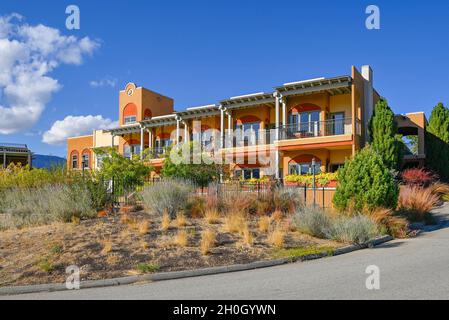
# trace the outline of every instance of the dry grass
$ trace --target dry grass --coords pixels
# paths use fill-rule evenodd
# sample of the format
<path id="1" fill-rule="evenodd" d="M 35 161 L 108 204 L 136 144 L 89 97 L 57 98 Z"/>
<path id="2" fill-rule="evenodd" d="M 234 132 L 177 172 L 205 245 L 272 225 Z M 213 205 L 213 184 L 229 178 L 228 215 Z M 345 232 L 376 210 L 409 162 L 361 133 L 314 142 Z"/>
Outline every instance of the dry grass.
<path id="1" fill-rule="evenodd" d="M 216 242 L 216 235 L 214 231 L 209 229 L 202 233 L 202 236 L 200 244 L 200 250 L 203 255 L 207 255 L 214 246 L 215 246 Z"/>
<path id="2" fill-rule="evenodd" d="M 262 233 L 267 233 L 270 227 L 271 223 L 271 218 L 268 216 L 263 216 L 259 218 L 258 223 L 258 230 Z"/>
<path id="3" fill-rule="evenodd" d="M 283 211 L 277 210 L 275 211 L 274 211 L 271 217 L 273 220 L 278 222 L 282 220 L 284 216 L 282 212 Z"/>
<path id="4" fill-rule="evenodd" d="M 204 217 L 205 221 L 209 224 L 215 224 L 219 223 L 220 219 L 220 216 L 218 210 L 214 208 L 210 208 L 205 211 L 205 215 Z"/>
<path id="5" fill-rule="evenodd" d="M 240 211 L 236 211 L 228 214 L 225 219 L 225 229 L 227 232 L 234 233 L 242 233 L 244 229 L 245 225 L 247 225 L 247 223 L 245 215 Z"/>
<path id="6" fill-rule="evenodd" d="M 248 246 L 252 246 L 253 244 L 253 236 L 248 226 L 248 224 L 246 224 L 242 231 L 242 236 L 243 244 L 247 245 Z"/>
<path id="7" fill-rule="evenodd" d="M 139 234 L 142 235 L 146 235 L 149 231 L 149 221 L 145 220 L 137 224 L 137 229 Z"/>
<path id="8" fill-rule="evenodd" d="M 149 247 L 149 245 L 147 241 L 142 240 L 141 242 L 140 240 L 140 248 L 143 250 L 147 250 Z"/>
<path id="9" fill-rule="evenodd" d="M 269 243 L 277 248 L 283 248 L 285 243 L 285 238 L 286 234 L 284 228 L 279 224 L 277 224 L 268 237 L 268 241 Z"/>
<path id="10" fill-rule="evenodd" d="M 122 214 L 120 217 L 120 223 L 123 224 L 129 224 L 131 221 L 131 219 L 128 214 Z"/>
<path id="11" fill-rule="evenodd" d="M 179 230 L 173 240 L 173 244 L 176 246 L 181 247 L 186 247 L 188 244 L 188 235 L 186 231 L 184 230 Z"/>
<path id="12" fill-rule="evenodd" d="M 270 203 L 267 201 L 260 201 L 260 200 L 257 202 L 256 213 L 259 216 L 264 216 L 268 214 L 269 214 L 271 207 Z"/>
<path id="13" fill-rule="evenodd" d="M 113 245 L 111 240 L 107 239 L 106 239 L 102 241 L 102 244 L 103 248 L 101 252 L 104 256 L 105 255 L 112 251 L 112 247 Z"/>
<path id="14" fill-rule="evenodd" d="M 219 205 L 220 205 L 220 201 L 216 187 L 214 189 L 214 185 L 212 185 L 208 187 L 208 192 L 205 199 L 206 208 L 209 209 L 214 209 L 218 211 Z"/>
<path id="15" fill-rule="evenodd" d="M 257 195 L 239 192 L 235 192 L 235 193 L 228 194 L 225 198 L 224 203 L 227 209 L 233 210 L 230 212 L 236 211 L 244 213 L 249 213 L 250 208 L 255 204 L 257 199 Z"/>
<path id="16" fill-rule="evenodd" d="M 441 182 L 437 182 L 433 184 L 428 188 L 431 190 L 431 193 L 437 196 L 443 201 L 449 201 L 449 185 Z"/>
<path id="17" fill-rule="evenodd" d="M 165 211 L 162 217 L 161 224 L 161 228 L 163 231 L 167 231 L 169 229 L 171 222 L 170 216 L 169 216 L 168 212 Z"/>
<path id="18" fill-rule="evenodd" d="M 371 213 L 371 219 L 377 224 L 385 228 L 388 233 L 392 236 L 396 238 L 406 238 L 408 230 L 408 223 L 406 219 L 401 217 L 394 216 L 392 209 L 379 208 Z"/>
<path id="19" fill-rule="evenodd" d="M 429 221 L 431 218 L 430 211 L 437 205 L 439 201 L 439 197 L 433 193 L 431 188 L 422 188 L 418 187 L 402 186 L 400 189 L 398 204 L 398 208 L 401 213 L 406 216 L 409 220 L 414 221 Z"/>
<path id="20" fill-rule="evenodd" d="M 185 216 L 184 213 L 180 212 L 179 212 L 176 217 L 175 223 L 178 228 L 183 227 L 187 225 L 187 221 Z"/>
<path id="21" fill-rule="evenodd" d="M 106 263 L 109 265 L 116 265 L 119 261 L 120 260 L 118 256 L 116 255 L 108 255 L 106 259 Z"/>

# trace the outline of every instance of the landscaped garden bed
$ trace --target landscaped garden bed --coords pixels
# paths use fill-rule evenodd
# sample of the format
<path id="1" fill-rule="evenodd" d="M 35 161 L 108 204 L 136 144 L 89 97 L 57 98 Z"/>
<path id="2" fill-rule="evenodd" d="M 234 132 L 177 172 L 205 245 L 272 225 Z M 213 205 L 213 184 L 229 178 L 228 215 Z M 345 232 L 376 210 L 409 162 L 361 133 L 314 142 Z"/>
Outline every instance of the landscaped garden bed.
<path id="1" fill-rule="evenodd" d="M 267 221 L 272 226 L 266 231 L 262 231 L 257 217 L 248 220 L 249 235 L 243 235 L 238 231 L 230 232 L 225 218 L 221 217 L 212 224 L 204 218 L 186 218 L 179 227 L 176 220 L 171 221 L 168 229 L 162 230 L 162 217 L 157 214 L 150 214 L 141 211 L 124 214 L 117 214 L 89 220 L 83 220 L 78 223 L 60 223 L 17 230 L 0 231 L 0 286 L 5 286 L 50 283 L 64 283 L 67 276 L 65 269 L 71 265 L 76 265 L 80 268 L 82 280 L 106 279 L 142 273 L 187 270 L 224 265 L 239 264 L 284 257 L 296 252 L 303 254 L 321 252 L 328 252 L 345 244 L 333 241 L 320 239 L 292 230 L 287 219 Z M 202 244 L 203 235 L 206 230 L 214 234 L 216 239 L 209 244 L 208 253 L 204 252 L 206 244 Z M 275 237 L 279 239 L 269 239 Z"/>

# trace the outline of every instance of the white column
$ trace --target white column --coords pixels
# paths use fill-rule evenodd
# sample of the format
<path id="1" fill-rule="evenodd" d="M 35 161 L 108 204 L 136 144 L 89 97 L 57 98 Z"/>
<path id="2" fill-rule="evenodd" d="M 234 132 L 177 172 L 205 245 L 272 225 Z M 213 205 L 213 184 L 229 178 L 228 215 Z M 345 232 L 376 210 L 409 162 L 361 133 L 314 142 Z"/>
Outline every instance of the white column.
<path id="1" fill-rule="evenodd" d="M 112 134 L 111 137 L 112 135 L 111 144 L 111 148 L 114 148 L 114 143 L 115 135 Z"/>
<path id="2" fill-rule="evenodd" d="M 143 160 L 144 144 L 144 128 L 145 127 L 141 126 L 140 137 L 140 160 Z"/>
<path id="3" fill-rule="evenodd" d="M 226 110 L 227 109 L 221 106 L 220 107 L 220 142 L 220 147 L 223 148 L 224 148 L 224 129 L 225 131 L 224 124 L 224 114 Z"/>
<path id="4" fill-rule="evenodd" d="M 189 135 L 187 122 L 183 122 L 184 124 L 184 142 L 188 142 L 189 140 Z"/>
<path id="5" fill-rule="evenodd" d="M 279 127 L 280 123 L 279 122 L 280 96 L 278 92 L 274 92 L 275 102 L 275 140 L 279 141 Z M 280 156 L 279 151 L 275 149 L 275 178 L 278 179 L 280 178 L 279 172 Z"/>
<path id="6" fill-rule="evenodd" d="M 284 130 L 287 124 L 287 112 L 286 99 L 284 96 L 282 99 L 282 125 L 284 126 Z"/>
<path id="7" fill-rule="evenodd" d="M 228 140 L 229 142 L 227 143 L 231 143 L 232 146 L 232 136 L 233 132 L 232 119 L 231 111 L 229 111 L 227 112 L 228 120 Z"/>
<path id="8" fill-rule="evenodd" d="M 3 156 L 3 168 L 6 168 L 6 152 L 4 149 Z"/>
<path id="9" fill-rule="evenodd" d="M 150 150 L 153 146 L 152 131 L 152 130 L 150 127 L 148 130 L 149 146 Z"/>
<path id="10" fill-rule="evenodd" d="M 180 123 L 181 119 L 180 118 L 176 118 L 176 145 L 180 144 L 179 143 L 180 127 Z"/>

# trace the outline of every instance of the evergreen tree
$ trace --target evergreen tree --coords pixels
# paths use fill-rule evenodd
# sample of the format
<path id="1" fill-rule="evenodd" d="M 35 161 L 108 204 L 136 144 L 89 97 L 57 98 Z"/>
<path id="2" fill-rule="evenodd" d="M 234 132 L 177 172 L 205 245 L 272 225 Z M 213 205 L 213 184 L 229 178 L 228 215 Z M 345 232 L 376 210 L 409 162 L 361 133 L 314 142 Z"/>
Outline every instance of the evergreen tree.
<path id="1" fill-rule="evenodd" d="M 426 131 L 426 159 L 427 167 L 439 174 L 440 178 L 449 182 L 449 109 L 445 107 L 442 103 L 439 103 L 432 111 Z"/>
<path id="2" fill-rule="evenodd" d="M 385 165 L 381 156 L 369 146 L 367 146 L 359 152 L 350 160 L 345 163 L 344 167 L 340 168 L 338 172 L 338 185 L 333 200 L 334 205 L 338 210 L 343 211 L 347 210 L 352 211 L 371 210 L 379 207 L 392 208 L 396 208 L 398 200 L 399 189 L 390 170 Z"/>
<path id="3" fill-rule="evenodd" d="M 449 109 L 444 106 L 443 103 L 439 103 L 432 109 L 431 115 L 429 119 L 429 123 L 427 127 L 427 131 L 440 139 L 446 143 L 449 143 Z"/>
<path id="4" fill-rule="evenodd" d="M 395 115 L 389 106 L 387 101 L 383 98 L 379 100 L 374 109 L 372 117 L 369 123 L 369 129 L 372 147 L 382 158 L 386 166 L 391 169 L 399 169 L 402 159 L 404 147 L 403 143 L 400 137 L 397 133 L 397 124 L 395 120 Z"/>

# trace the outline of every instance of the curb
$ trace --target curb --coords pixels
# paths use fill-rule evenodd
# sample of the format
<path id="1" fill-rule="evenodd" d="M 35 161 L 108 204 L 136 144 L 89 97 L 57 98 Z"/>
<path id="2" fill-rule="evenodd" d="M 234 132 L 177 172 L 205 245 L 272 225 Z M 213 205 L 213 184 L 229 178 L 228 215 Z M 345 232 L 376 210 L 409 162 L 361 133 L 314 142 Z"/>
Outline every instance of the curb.
<path id="1" fill-rule="evenodd" d="M 91 280 L 81 282 L 80 289 L 94 288 L 135 284 L 141 282 L 152 282 L 202 276 L 241 271 L 257 269 L 277 266 L 298 261 L 305 261 L 340 255 L 367 248 L 371 248 L 394 239 L 390 236 L 383 236 L 369 241 L 361 245 L 351 245 L 337 249 L 330 255 L 327 253 L 314 254 L 296 258 L 295 257 L 264 261 L 259 261 L 251 263 L 217 267 L 213 267 L 194 270 L 167 272 L 152 274 L 131 276 L 101 280 Z M 67 291 L 65 284 L 42 284 L 40 285 L 18 286 L 0 288 L 0 296 L 9 295 L 15 295 L 44 292 Z"/>

